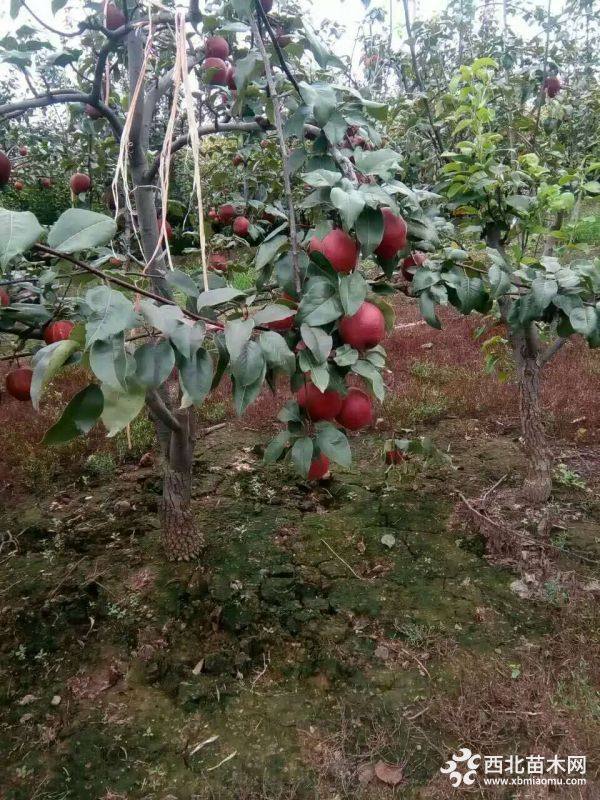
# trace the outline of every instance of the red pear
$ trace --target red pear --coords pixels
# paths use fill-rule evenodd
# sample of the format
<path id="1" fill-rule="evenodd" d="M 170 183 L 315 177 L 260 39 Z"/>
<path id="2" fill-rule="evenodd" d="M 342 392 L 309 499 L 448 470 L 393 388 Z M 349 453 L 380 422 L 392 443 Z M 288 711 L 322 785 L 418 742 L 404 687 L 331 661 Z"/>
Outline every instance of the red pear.
<path id="1" fill-rule="evenodd" d="M 337 391 L 329 390 L 322 392 L 312 383 L 308 383 L 301 387 L 297 394 L 297 401 L 300 407 L 305 409 L 310 418 L 315 422 L 323 420 L 333 420 L 339 413 L 342 407 L 343 398 Z"/>
<path id="2" fill-rule="evenodd" d="M 91 186 L 91 181 L 88 175 L 81 173 L 75 173 L 70 180 L 70 186 L 73 194 L 78 195 L 88 191 Z"/>
<path id="3" fill-rule="evenodd" d="M 113 31 L 121 27 L 126 24 L 126 18 L 124 12 L 113 3 L 109 3 L 106 8 L 106 26 L 109 30 Z"/>
<path id="4" fill-rule="evenodd" d="M 236 215 L 236 211 L 235 207 L 231 204 L 223 204 L 219 209 L 218 213 L 219 221 L 225 224 L 229 224 L 233 220 Z"/>
<path id="5" fill-rule="evenodd" d="M 9 159 L 5 153 L 0 151 L 0 186 L 6 185 L 9 181 L 12 169 L 12 165 Z"/>
<path id="6" fill-rule="evenodd" d="M 210 57 L 203 60 L 202 67 L 205 77 L 206 83 L 210 85 L 218 85 L 222 86 L 227 85 L 228 67 L 223 59 L 215 57 Z"/>
<path id="7" fill-rule="evenodd" d="M 228 58 L 230 51 L 229 45 L 225 38 L 217 36 L 207 38 L 205 45 L 205 55 L 207 58 L 212 57 L 220 59 L 224 61 Z"/>
<path id="8" fill-rule="evenodd" d="M 6 377 L 6 389 L 9 394 L 18 400 L 22 401 L 26 401 L 30 400 L 30 393 L 33 371 L 29 368 L 21 367 L 9 372 Z"/>
<path id="9" fill-rule="evenodd" d="M 403 277 L 408 281 L 412 281 L 417 268 L 421 266 L 426 262 L 428 257 L 427 254 L 420 251 L 415 251 L 403 260 L 401 269 Z"/>
<path id="10" fill-rule="evenodd" d="M 47 325 L 43 333 L 43 337 L 46 344 L 51 344 L 68 339 L 74 327 L 74 323 L 67 321 L 56 321 Z"/>
<path id="11" fill-rule="evenodd" d="M 10 303 L 10 298 L 7 292 L 4 288 L 0 288 L 0 306 L 8 306 Z"/>
<path id="12" fill-rule="evenodd" d="M 328 457 L 321 453 L 320 455 L 313 459 L 307 476 L 309 480 L 320 480 L 326 477 L 329 471 L 329 465 L 330 463 Z"/>
<path id="13" fill-rule="evenodd" d="M 371 399 L 367 394 L 356 388 L 350 388 L 347 395 L 343 400 L 342 408 L 335 418 L 340 425 L 349 430 L 356 431 L 361 429 L 371 424 L 373 419 L 373 407 Z"/>
<path id="14" fill-rule="evenodd" d="M 359 350 L 368 349 L 374 347 L 381 342 L 385 335 L 385 320 L 382 313 L 378 307 L 372 303 L 365 300 L 354 315 L 341 317 L 338 327 L 340 336 L 343 342 Z"/>
<path id="15" fill-rule="evenodd" d="M 341 273 L 348 273 L 355 269 L 357 264 L 358 252 L 358 244 L 351 236 L 341 229 L 336 228 L 331 231 L 321 240 L 314 236 L 308 248 L 310 253 L 316 251 L 322 253 L 329 261 L 335 271 Z"/>
<path id="16" fill-rule="evenodd" d="M 407 226 L 405 220 L 400 216 L 393 213 L 390 208 L 382 208 L 384 224 L 384 231 L 382 239 L 375 252 L 380 257 L 386 259 L 391 259 L 406 245 L 407 237 Z"/>
<path id="17" fill-rule="evenodd" d="M 248 219 L 244 216 L 240 216 L 235 218 L 233 222 L 233 231 L 235 235 L 241 236 L 245 236 L 248 234 L 250 223 Z"/>

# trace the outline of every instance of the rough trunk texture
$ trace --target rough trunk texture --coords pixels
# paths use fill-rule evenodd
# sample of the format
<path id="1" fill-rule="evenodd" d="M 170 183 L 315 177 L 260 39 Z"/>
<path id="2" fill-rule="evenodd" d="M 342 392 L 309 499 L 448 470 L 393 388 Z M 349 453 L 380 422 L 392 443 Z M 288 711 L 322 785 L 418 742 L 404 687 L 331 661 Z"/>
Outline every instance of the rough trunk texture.
<path id="1" fill-rule="evenodd" d="M 521 427 L 528 464 L 528 469 L 523 489 L 525 499 L 533 503 L 543 503 L 549 499 L 552 487 L 552 456 L 547 442 L 540 401 L 540 378 L 541 368 L 537 354 L 533 354 L 525 336 L 520 335 L 512 337 L 516 360 L 519 395 L 519 407 Z"/>
<path id="2" fill-rule="evenodd" d="M 165 462 L 161 515 L 163 528 L 162 536 L 165 552 L 169 560 L 189 560 L 198 556 L 203 546 L 203 539 L 197 527 L 191 508 L 191 492 L 194 445 L 194 418 L 192 408 L 177 412 L 176 417 L 181 426 L 181 430 L 171 433 L 168 452 Z"/>

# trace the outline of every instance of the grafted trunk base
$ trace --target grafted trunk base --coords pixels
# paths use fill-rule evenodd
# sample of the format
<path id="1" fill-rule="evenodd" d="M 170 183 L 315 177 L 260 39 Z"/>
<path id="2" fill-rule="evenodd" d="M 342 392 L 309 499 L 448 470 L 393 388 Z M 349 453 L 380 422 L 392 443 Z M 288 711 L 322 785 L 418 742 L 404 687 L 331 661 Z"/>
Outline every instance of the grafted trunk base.
<path id="1" fill-rule="evenodd" d="M 188 561 L 199 556 L 202 550 L 204 542 L 190 507 L 190 474 L 183 474 L 166 466 L 164 478 L 162 506 L 161 510 L 162 524 L 162 541 L 165 553 L 169 561 Z"/>
<path id="2" fill-rule="evenodd" d="M 516 350 L 519 391 L 519 408 L 522 433 L 528 462 L 528 468 L 522 491 L 524 499 L 529 503 L 540 504 L 548 501 L 552 488 L 552 455 L 547 441 L 540 400 L 540 377 L 541 367 L 537 357 L 531 354 L 524 338 L 518 342 Z"/>

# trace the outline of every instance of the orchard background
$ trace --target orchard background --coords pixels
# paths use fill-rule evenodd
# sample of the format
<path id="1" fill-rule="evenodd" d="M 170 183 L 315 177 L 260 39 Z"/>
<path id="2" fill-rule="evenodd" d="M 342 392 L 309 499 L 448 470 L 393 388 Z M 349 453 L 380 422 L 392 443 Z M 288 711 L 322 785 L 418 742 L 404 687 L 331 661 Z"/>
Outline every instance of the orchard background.
<path id="1" fill-rule="evenodd" d="M 592 2 L 450 2 L 420 18 L 413 4 L 363 4 L 361 22 L 343 29 L 344 9 L 260 0 L 208 3 L 11 0 L 0 50 L 0 484 L 3 496 L 0 552 L 2 797 L 8 800 L 252 798 L 446 798 L 458 792 L 439 768 L 462 746 L 484 754 L 586 755 L 588 783 L 558 790 L 567 798 L 595 798 L 600 790 L 599 479 L 600 212 L 599 57 L 600 9 Z M 479 797 L 543 798 L 548 791 L 474 785 Z"/>

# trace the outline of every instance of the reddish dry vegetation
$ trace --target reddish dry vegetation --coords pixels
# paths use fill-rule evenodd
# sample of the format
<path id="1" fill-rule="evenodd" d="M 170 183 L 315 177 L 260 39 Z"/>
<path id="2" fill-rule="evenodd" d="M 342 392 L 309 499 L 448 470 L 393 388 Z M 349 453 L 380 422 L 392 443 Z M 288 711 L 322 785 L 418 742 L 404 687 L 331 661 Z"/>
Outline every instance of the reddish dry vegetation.
<path id="1" fill-rule="evenodd" d="M 382 342 L 388 353 L 388 371 L 385 375 L 388 393 L 384 408 L 375 408 L 375 416 L 384 418 L 378 427 L 382 432 L 397 427 L 419 427 L 447 416 L 476 417 L 496 431 L 516 426 L 518 411 L 516 388 L 512 382 L 500 383 L 495 376 L 485 374 L 481 340 L 475 340 L 475 332 L 481 324 L 481 317 L 465 318 L 452 311 L 442 313 L 443 330 L 437 331 L 423 323 L 414 304 L 400 300 L 395 332 Z M 0 487 L 17 489 L 30 479 L 34 462 L 39 459 L 39 471 L 50 462 L 54 469 L 77 470 L 84 459 L 105 441 L 100 426 L 86 439 L 48 452 L 40 443 L 44 433 L 70 398 L 84 385 L 84 377 L 75 370 L 63 374 L 48 392 L 38 415 L 29 404 L 12 400 L 4 390 L 4 376 L 9 369 L 5 364 L 1 372 L 2 393 L 0 403 Z M 546 370 L 543 385 L 543 401 L 551 435 L 587 444 L 600 441 L 600 352 L 590 350 L 583 341 L 575 339 L 560 352 Z M 276 414 L 290 393 L 282 380 L 276 397 L 268 390 L 250 407 L 238 424 L 255 430 L 270 431 L 276 427 Z M 228 381 L 224 382 L 207 404 L 225 403 L 227 418 L 233 418 Z M 503 333 L 498 328 L 484 337 Z M 207 424 L 215 420 L 205 416 Z"/>

